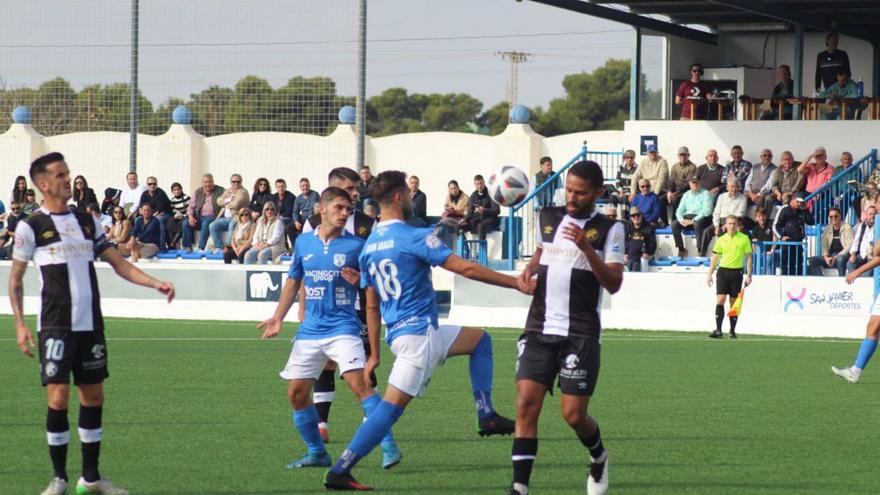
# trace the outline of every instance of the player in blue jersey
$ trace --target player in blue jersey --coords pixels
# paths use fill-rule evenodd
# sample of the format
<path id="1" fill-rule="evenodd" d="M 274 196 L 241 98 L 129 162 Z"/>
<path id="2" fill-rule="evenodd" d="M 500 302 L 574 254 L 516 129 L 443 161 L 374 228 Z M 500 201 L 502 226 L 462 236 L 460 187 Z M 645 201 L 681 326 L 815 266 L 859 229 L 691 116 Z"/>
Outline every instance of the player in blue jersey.
<path id="1" fill-rule="evenodd" d="M 331 462 L 318 428 L 319 417 L 311 398 L 312 387 L 329 359 L 338 363 L 340 374 L 360 401 L 366 416 L 370 417 L 381 400 L 368 384 L 370 373 L 379 365 L 379 343 L 380 319 L 375 291 L 368 289 L 366 295 L 368 333 L 373 351 L 367 360 L 360 334 L 362 325 L 354 308 L 358 288 L 341 277 L 343 267 L 356 268 L 364 241 L 343 229 L 352 210 L 351 199 L 344 190 L 332 186 L 322 193 L 319 206 L 324 221 L 316 230 L 300 235 L 295 242 L 294 257 L 276 309 L 272 317 L 260 323 L 264 339 L 276 337 L 281 331 L 282 321 L 294 303 L 298 282 L 303 281 L 299 309 L 300 324 L 289 359 L 279 376 L 290 381 L 288 396 L 293 409 L 292 420 L 309 450 L 303 457 L 289 464 L 289 468 L 330 466 Z M 397 451 L 395 464 L 401 459 L 389 429 L 382 439 L 383 450 Z"/>
<path id="2" fill-rule="evenodd" d="M 880 264 L 880 243 L 875 243 L 873 247 L 873 258 L 868 262 L 846 276 L 846 283 L 851 284 L 864 273 L 874 269 L 874 299 L 871 309 L 865 337 L 861 344 L 855 360 L 852 366 L 839 368 L 832 366 L 832 371 L 839 376 L 850 383 L 858 383 L 862 372 L 877 348 L 880 334 L 880 296 L 880 270 L 875 270 Z"/>
<path id="3" fill-rule="evenodd" d="M 478 264 L 466 261 L 455 255 L 436 237 L 431 228 L 415 228 L 404 223 L 412 209 L 405 172 L 387 171 L 376 176 L 371 194 L 380 207 L 382 221 L 375 226 L 360 257 L 361 286 L 373 289 L 379 296 L 382 315 L 386 323 L 386 340 L 395 356 L 384 398 L 376 409 L 359 428 L 351 442 L 330 471 L 325 475 L 324 484 L 328 489 L 357 491 L 372 490 L 354 480 L 350 472 L 354 465 L 374 448 L 399 418 L 412 398 L 422 396 L 436 367 L 442 365 L 449 356 L 469 355 L 472 389 L 477 406 L 479 431 L 480 435 L 511 434 L 514 428 L 514 422 L 497 414 L 491 400 L 493 357 L 491 338 L 484 330 L 438 324 L 436 301 L 431 279 L 431 267 L 439 266 L 465 277 L 498 286 L 530 292 L 529 282 L 495 272 Z M 346 277 L 353 281 L 354 273 L 346 268 Z"/>

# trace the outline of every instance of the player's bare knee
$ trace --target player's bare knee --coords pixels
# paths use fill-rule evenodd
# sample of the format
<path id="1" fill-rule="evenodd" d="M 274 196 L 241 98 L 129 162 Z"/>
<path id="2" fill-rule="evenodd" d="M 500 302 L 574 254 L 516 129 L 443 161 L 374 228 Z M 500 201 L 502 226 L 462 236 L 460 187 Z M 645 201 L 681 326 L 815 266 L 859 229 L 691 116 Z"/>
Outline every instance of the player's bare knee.
<path id="1" fill-rule="evenodd" d="M 288 390 L 288 397 L 292 407 L 298 410 L 304 408 L 309 404 L 310 392 L 307 388 L 299 386 L 291 385 Z"/>
<path id="2" fill-rule="evenodd" d="M 587 417 L 587 413 L 585 409 L 576 407 L 563 407 L 562 414 L 565 421 L 571 428 L 576 429 L 584 425 Z"/>
<path id="3" fill-rule="evenodd" d="M 69 387 L 66 385 L 57 385 L 55 386 L 51 386 L 48 390 L 48 405 L 51 409 L 58 410 L 63 410 L 68 408 L 69 402 Z"/>
<path id="4" fill-rule="evenodd" d="M 518 422 L 520 418 L 526 421 L 534 421 L 536 422 L 541 410 L 541 401 L 532 397 L 518 396 L 516 403 L 517 418 Z"/>
<path id="5" fill-rule="evenodd" d="M 82 405 L 92 407 L 104 405 L 104 394 L 103 387 L 99 384 L 97 385 L 84 385 L 79 387 L 79 394 Z"/>

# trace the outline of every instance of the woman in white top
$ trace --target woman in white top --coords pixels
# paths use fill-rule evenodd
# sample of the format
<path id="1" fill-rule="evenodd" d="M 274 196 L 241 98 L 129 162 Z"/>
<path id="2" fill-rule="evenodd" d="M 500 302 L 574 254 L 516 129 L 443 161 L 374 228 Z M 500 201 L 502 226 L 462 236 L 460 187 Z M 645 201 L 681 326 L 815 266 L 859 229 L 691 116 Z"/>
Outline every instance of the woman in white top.
<path id="1" fill-rule="evenodd" d="M 274 202 L 266 202 L 263 207 L 263 214 L 257 221 L 256 229 L 253 236 L 252 242 L 252 246 L 246 253 L 244 259 L 244 264 L 266 264 L 272 261 L 283 253 L 285 249 L 284 238 L 284 227 L 283 223 L 278 216 Z"/>

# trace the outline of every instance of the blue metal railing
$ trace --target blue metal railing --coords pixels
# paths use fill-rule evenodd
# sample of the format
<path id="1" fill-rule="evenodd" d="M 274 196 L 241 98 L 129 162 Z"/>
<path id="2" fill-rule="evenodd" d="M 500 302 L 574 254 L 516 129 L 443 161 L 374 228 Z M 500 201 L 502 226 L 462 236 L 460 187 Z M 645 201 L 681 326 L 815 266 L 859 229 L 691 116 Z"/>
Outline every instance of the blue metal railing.
<path id="1" fill-rule="evenodd" d="M 817 225 L 822 226 L 826 225 L 828 212 L 833 206 L 841 209 L 844 218 L 848 217 L 848 213 L 853 212 L 849 217 L 850 224 L 854 224 L 861 220 L 854 215 L 853 202 L 862 195 L 857 188 L 848 183 L 855 180 L 858 184 L 864 184 L 868 177 L 876 168 L 878 157 L 877 149 L 873 149 L 848 168 L 835 176 L 805 198 L 810 207 Z"/>
<path id="2" fill-rule="evenodd" d="M 808 245 L 806 241 L 780 241 L 753 243 L 753 274 L 758 275 L 775 275 L 778 267 L 781 275 L 807 275 L 807 253 Z"/>

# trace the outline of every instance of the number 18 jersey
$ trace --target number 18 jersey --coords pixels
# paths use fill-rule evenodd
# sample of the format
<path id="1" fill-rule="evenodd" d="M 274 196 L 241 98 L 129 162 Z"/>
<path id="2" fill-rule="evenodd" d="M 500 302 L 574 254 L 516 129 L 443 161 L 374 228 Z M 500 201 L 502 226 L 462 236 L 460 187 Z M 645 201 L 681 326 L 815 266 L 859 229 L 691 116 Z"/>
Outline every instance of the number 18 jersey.
<path id="1" fill-rule="evenodd" d="M 433 232 L 433 228 L 415 228 L 396 219 L 377 223 L 367 241 L 359 259 L 362 287 L 373 287 L 381 299 L 381 313 L 386 325 L 386 340 L 389 344 L 400 335 L 413 334 L 424 335 L 429 325 L 438 327 L 436 300 L 431 277 L 431 268 L 440 265 L 453 253 Z"/>

